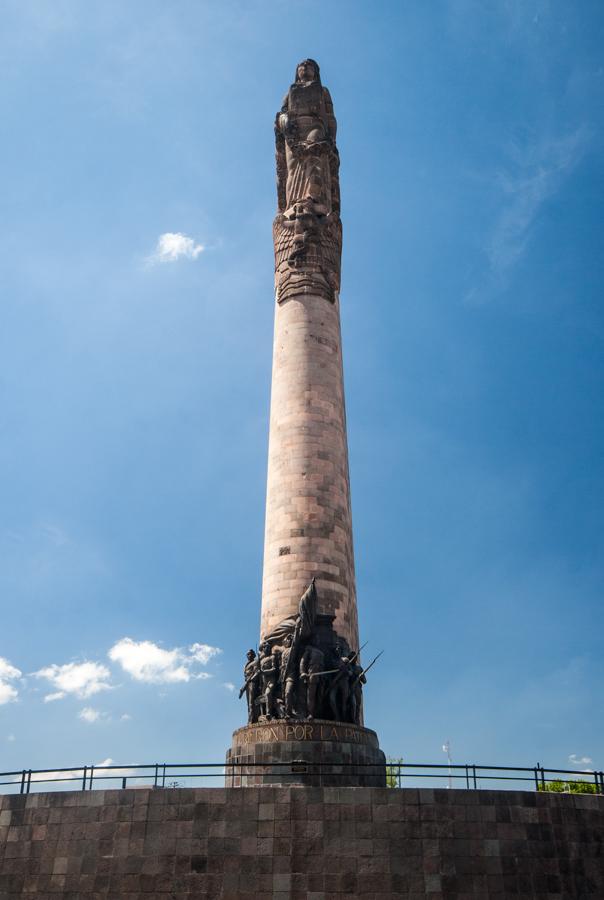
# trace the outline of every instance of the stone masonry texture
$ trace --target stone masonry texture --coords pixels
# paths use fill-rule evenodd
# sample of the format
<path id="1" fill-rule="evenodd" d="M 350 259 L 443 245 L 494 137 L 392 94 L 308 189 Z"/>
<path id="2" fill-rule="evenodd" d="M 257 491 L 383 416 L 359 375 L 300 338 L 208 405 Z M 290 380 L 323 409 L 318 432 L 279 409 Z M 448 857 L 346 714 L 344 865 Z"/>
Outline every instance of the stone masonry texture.
<path id="1" fill-rule="evenodd" d="M 339 786 L 386 787 L 386 761 L 384 753 L 379 748 L 377 736 L 374 731 L 349 724 L 344 725 L 316 720 L 312 722 L 290 722 L 286 720 L 242 727 L 233 734 L 233 747 L 228 751 L 225 784 L 230 787 L 244 787 L 261 784 L 280 785 Z"/>
<path id="2" fill-rule="evenodd" d="M 297 614 L 299 601 L 313 576 L 317 579 L 318 613 L 335 616 L 334 629 L 354 649 L 358 648 L 358 635 L 347 444 L 340 327 L 339 299 L 332 303 L 320 296 L 302 294 L 275 306 L 275 322 L 266 511 L 261 636 L 266 636 L 282 619 Z"/>
<path id="3" fill-rule="evenodd" d="M 0 899 L 117 898 L 121 900 L 179 900 L 186 897 L 297 900 L 390 900 L 394 898 L 450 900 L 521 898 L 604 898 L 604 797 L 504 791 L 431 790 L 419 789 L 264 787 L 260 788 L 134 789 L 3 796 L 0 809 Z"/>

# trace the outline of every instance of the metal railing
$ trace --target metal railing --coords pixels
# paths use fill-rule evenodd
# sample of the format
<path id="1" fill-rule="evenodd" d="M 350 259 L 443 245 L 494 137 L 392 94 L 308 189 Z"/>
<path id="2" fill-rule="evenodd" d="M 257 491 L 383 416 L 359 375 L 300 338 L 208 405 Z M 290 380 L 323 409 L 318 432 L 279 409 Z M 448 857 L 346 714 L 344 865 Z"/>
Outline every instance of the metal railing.
<path id="1" fill-rule="evenodd" d="M 448 787 L 455 787 L 454 782 L 463 782 L 460 787 L 468 789 L 489 788 L 484 782 L 502 782 L 529 783 L 538 791 L 546 791 L 553 782 L 561 782 L 566 785 L 585 784 L 592 788 L 585 791 L 604 795 L 604 772 L 589 770 L 574 770 L 545 768 L 538 763 L 533 767 L 497 766 L 470 764 L 414 764 L 387 762 L 386 766 L 390 784 L 400 788 L 409 777 L 426 778 L 446 778 Z M 423 771 L 408 773 L 409 768 Z M 441 772 L 446 769 L 446 776 Z"/>
<path id="2" fill-rule="evenodd" d="M 289 762 L 165 763 L 126 766 L 112 765 L 86 765 L 78 767 L 47 769 L 24 769 L 0 773 L 0 788 L 9 788 L 8 792 L 27 794 L 43 786 L 59 789 L 75 783 L 81 791 L 108 788 L 146 787 L 160 788 L 183 787 L 181 780 L 195 781 L 201 786 L 207 786 L 214 779 L 232 779 L 237 776 L 253 777 L 257 770 L 270 770 L 272 775 L 295 776 L 302 771 L 309 776 L 328 777 L 331 785 L 340 778 L 343 783 L 353 775 L 383 776 L 385 771 L 389 786 L 396 788 L 417 786 L 423 780 L 434 787 L 434 779 L 446 782 L 446 787 L 457 787 L 476 790 L 494 787 L 493 782 L 506 789 L 527 789 L 526 785 L 537 791 L 544 791 L 555 782 L 561 782 L 571 790 L 574 784 L 589 785 L 584 791 L 604 795 L 604 772 L 545 768 L 539 764 L 532 767 L 408 763 L 389 761 L 384 765 L 355 763 L 323 764 L 301 760 Z"/>

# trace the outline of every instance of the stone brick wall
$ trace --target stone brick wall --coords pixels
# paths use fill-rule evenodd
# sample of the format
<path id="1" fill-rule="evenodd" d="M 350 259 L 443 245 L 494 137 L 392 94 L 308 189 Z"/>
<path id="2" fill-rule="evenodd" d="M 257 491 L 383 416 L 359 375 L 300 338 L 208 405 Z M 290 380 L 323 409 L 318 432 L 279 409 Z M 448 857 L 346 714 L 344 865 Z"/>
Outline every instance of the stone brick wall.
<path id="1" fill-rule="evenodd" d="M 332 303 L 322 297 L 305 294 L 276 305 L 273 360 L 263 579 L 261 634 L 265 635 L 283 619 L 297 613 L 299 600 L 312 578 L 316 577 L 320 614 L 335 616 L 334 628 L 354 650 L 358 648 L 358 636 L 347 445 L 339 309 L 339 301 Z"/>
<path id="2" fill-rule="evenodd" d="M 398 898 L 438 900 L 480 898 L 604 898 L 604 797 L 484 791 L 350 788 L 264 788 L 214 788 L 62 792 L 1 797 L 0 820 L 0 898 L 77 898 L 135 900 L 179 900 L 186 897 L 297 900 L 390 900 Z"/>

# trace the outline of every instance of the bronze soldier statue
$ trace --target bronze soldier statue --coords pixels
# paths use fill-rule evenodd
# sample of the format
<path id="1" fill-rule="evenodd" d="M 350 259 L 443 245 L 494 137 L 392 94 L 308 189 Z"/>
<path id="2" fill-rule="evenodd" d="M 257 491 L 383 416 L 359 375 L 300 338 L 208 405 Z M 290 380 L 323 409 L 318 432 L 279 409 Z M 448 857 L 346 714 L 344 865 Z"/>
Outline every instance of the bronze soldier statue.
<path id="1" fill-rule="evenodd" d="M 335 721 L 348 721 L 348 706 L 350 687 L 350 663 L 348 657 L 344 656 L 341 644 L 337 643 L 334 649 L 334 667 L 337 671 L 332 677 L 328 696 L 330 709 L 332 716 Z"/>
<path id="2" fill-rule="evenodd" d="M 296 650 L 294 646 L 293 636 L 289 634 L 285 636 L 280 652 L 280 678 L 285 718 L 294 718 L 294 700 L 295 696 L 297 675 L 295 665 L 295 656 Z"/>
<path id="3" fill-rule="evenodd" d="M 362 707 L 362 685 L 367 683 L 363 668 L 356 662 L 352 662 L 350 666 L 349 709 L 350 716 L 350 721 L 360 726 L 361 711 Z"/>
<path id="4" fill-rule="evenodd" d="M 260 673 L 262 681 L 262 698 L 264 702 L 265 714 L 268 719 L 278 717 L 278 709 L 276 701 L 276 690 L 278 682 L 279 672 L 279 655 L 277 650 L 271 650 L 269 642 L 264 642 L 260 647 Z"/>
<path id="5" fill-rule="evenodd" d="M 256 723 L 258 714 L 256 700 L 258 696 L 260 688 L 260 674 L 259 661 L 254 650 L 250 648 L 246 655 L 247 662 L 244 667 L 244 684 L 240 690 L 239 697 L 241 698 L 244 692 L 246 694 L 248 714 L 248 724 Z"/>
<path id="6" fill-rule="evenodd" d="M 311 720 L 316 717 L 318 702 L 318 692 L 321 680 L 320 673 L 325 669 L 325 660 L 323 652 L 311 645 L 307 645 L 301 657 L 299 670 L 301 682 L 301 693 L 303 700 L 304 713 L 307 719 Z"/>

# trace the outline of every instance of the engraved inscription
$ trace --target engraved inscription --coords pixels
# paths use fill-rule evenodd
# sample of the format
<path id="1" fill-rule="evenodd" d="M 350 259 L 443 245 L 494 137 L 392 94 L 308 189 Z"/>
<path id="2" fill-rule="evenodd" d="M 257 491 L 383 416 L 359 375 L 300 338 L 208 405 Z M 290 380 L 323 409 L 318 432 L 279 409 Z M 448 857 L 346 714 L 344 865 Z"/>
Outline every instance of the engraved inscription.
<path id="1" fill-rule="evenodd" d="M 289 722 L 287 723 L 270 725 L 266 724 L 248 726 L 237 731 L 234 736 L 234 743 L 238 745 L 277 742 L 329 741 L 377 746 L 377 739 L 373 731 L 349 725 L 343 725 L 331 723 L 315 723 Z"/>

